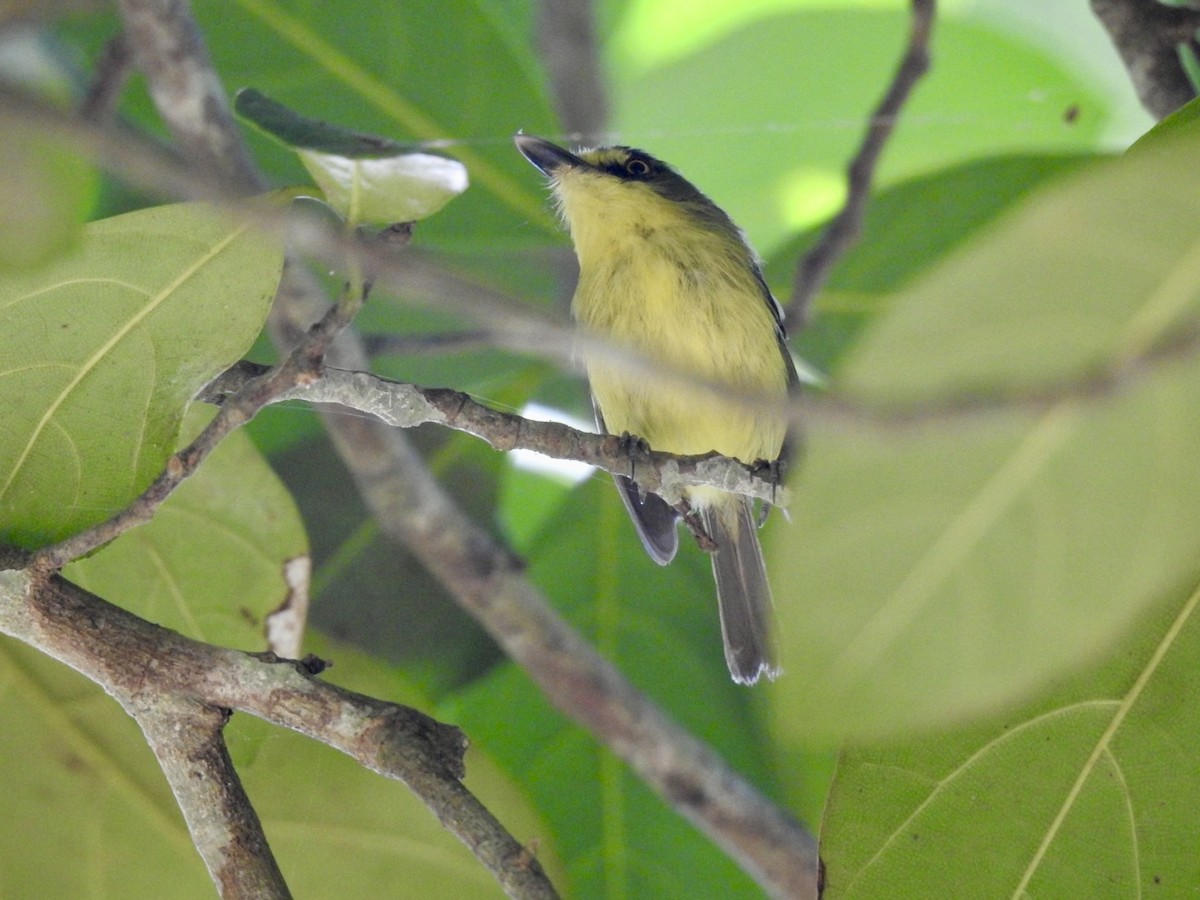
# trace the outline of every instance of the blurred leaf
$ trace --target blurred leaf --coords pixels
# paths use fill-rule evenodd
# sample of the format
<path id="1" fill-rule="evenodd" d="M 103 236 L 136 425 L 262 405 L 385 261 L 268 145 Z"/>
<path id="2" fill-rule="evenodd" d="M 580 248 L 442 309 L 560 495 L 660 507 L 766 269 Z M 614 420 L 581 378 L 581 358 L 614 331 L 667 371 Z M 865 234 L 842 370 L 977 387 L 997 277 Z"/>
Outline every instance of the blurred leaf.
<path id="1" fill-rule="evenodd" d="M 61 143 L 7 122 L 4 137 L 0 144 L 0 194 L 5 200 L 0 206 L 0 271 L 28 269 L 44 264 L 77 242 L 85 219 L 93 204 L 96 192 L 96 175 L 89 163 Z"/>
<path id="2" fill-rule="evenodd" d="M 817 299 L 811 322 L 791 338 L 801 356 L 825 371 L 831 370 L 866 325 L 894 300 L 889 296 L 982 232 L 1036 188 L 1096 159 L 1090 156 L 1013 156 L 974 160 L 911 179 L 881 191 L 868 206 L 861 239 L 834 268 L 827 287 Z M 764 273 L 778 296 L 788 298 L 799 257 L 815 243 L 822 229 L 813 229 L 785 243 L 769 260 Z"/>
<path id="3" fill-rule="evenodd" d="M 932 415 L 918 424 L 811 428 L 805 468 L 793 486 L 800 499 L 795 530 L 772 545 L 780 593 L 804 599 L 780 608 L 803 694 L 775 697 L 781 729 L 800 740 L 825 741 L 903 733 L 958 721 L 1013 702 L 1106 651 L 1143 610 L 1193 569 L 1200 550 L 1200 483 L 1195 476 L 1195 447 L 1200 444 L 1200 362 L 1194 350 L 1158 360 L 1111 395 L 1074 398 L 1064 385 L 1125 364 L 1135 355 L 1173 340 L 1171 329 L 1196 320 L 1200 272 L 1194 247 L 1200 195 L 1177 187 L 1191 176 L 1193 152 L 1175 140 L 1160 153 L 1130 157 L 1044 190 L 892 302 L 850 353 L 838 374 L 840 388 L 872 409 L 905 408 L 971 394 L 1021 397 L 1020 390 L 1061 385 L 1043 405 L 1014 403 L 990 413 Z"/>
<path id="4" fill-rule="evenodd" d="M 127 532 L 90 557 L 72 563 L 63 573 L 79 585 L 144 618 L 198 640 L 259 652 L 267 648 L 264 619 L 283 604 L 290 592 L 282 570 L 288 561 L 307 555 L 307 540 L 293 499 L 244 434 L 236 432 L 225 439 L 192 477 L 183 483 L 161 507 L 150 523 Z M 210 408 L 197 407 L 189 413 L 186 431 L 194 435 L 216 412 Z"/>
<path id="5" fill-rule="evenodd" d="M 572 484 L 563 477 L 533 470 L 509 461 L 502 472 L 499 511 L 507 543 L 516 553 L 525 553 L 534 548 L 536 540 L 549 520 L 559 514 L 565 504 L 572 502 L 573 495 Z"/>
<path id="6" fill-rule="evenodd" d="M 0 206 L 0 270 L 33 268 L 75 244 L 96 198 L 98 178 L 92 165 L 59 137 L 51 138 L 14 120 L 16 116 L 3 120 L 3 139 L 0 143 L 0 194 L 5 200 Z M 67 108 L 75 104 L 71 83 L 73 73 L 63 48 L 44 33 L 31 28 L 13 27 L 0 31 L 0 83 L 40 102 Z M 0 10 L 1 22 L 12 10 Z"/>
<path id="7" fill-rule="evenodd" d="M 172 451 L 183 413 L 197 389 L 241 356 L 261 328 L 278 281 L 282 258 L 280 247 L 242 222 L 220 216 L 201 204 L 183 204 L 140 211 L 89 225 L 81 248 L 36 273 L 0 277 L 0 406 L 5 410 L 6 426 L 0 434 L 0 540 L 29 548 L 48 543 L 108 518 L 140 493 L 159 472 Z"/>
<path id="8" fill-rule="evenodd" d="M 695 547 L 685 548 L 670 569 L 658 567 L 645 555 L 609 479 L 596 477 L 575 490 L 559 515 L 550 520 L 530 554 L 532 578 L 579 629 L 632 680 L 748 776 L 769 788 L 760 732 L 749 707 L 753 694 L 731 683 L 723 659 L 712 579 L 707 561 Z M 718 884 L 722 897 L 760 897 L 758 888 L 684 820 L 670 810 L 606 750 L 600 749 L 589 735 L 554 711 L 524 674 L 509 663 L 442 704 L 446 716 L 460 723 L 525 789 L 552 828 L 570 876 L 573 896 L 708 896 Z"/>
<path id="9" fill-rule="evenodd" d="M 1130 147 L 1128 152 L 1134 153 L 1157 146 L 1165 140 L 1171 140 L 1177 134 L 1191 134 L 1196 131 L 1200 117 L 1200 97 L 1189 102 L 1158 122 Z"/>
<path id="10" fill-rule="evenodd" d="M 903 405 L 1002 392 L 1038 390 L 1122 365 L 1172 339 L 1172 330 L 1197 322 L 1200 294 L 1193 288 L 1200 276 L 1195 223 L 1200 215 L 1200 197 L 1184 187 L 1195 181 L 1193 161 L 1198 139 L 1172 139 L 1157 148 L 1092 167 L 1026 198 L 989 232 L 892 301 L 888 316 L 878 319 L 848 357 L 839 373 L 840 388 L 865 403 Z"/>
<path id="11" fill-rule="evenodd" d="M 1200 880 L 1200 859 L 1191 840 L 1200 785 L 1192 749 L 1200 729 L 1200 707 L 1193 701 L 1200 687 L 1194 662 L 1200 652 L 1200 625 L 1195 614 L 1200 591 L 1187 596 L 1175 593 L 1171 602 L 1144 619 L 1132 639 L 1091 671 L 1023 709 L 974 728 L 905 744 L 850 750 L 840 761 L 826 816 L 822 842 L 827 898 L 921 896 L 940 893 L 948 885 L 970 886 L 970 894 L 981 896 L 1084 896 L 1095 897 L 1186 896 Z"/>
<path id="12" fill-rule="evenodd" d="M 898 8 L 806 9 L 765 17 L 741 27 L 685 57 L 648 70 L 614 65 L 614 124 L 620 127 L 620 142 L 638 145 L 675 165 L 729 213 L 763 252 L 799 225 L 788 209 L 788 197 L 843 183 L 845 168 L 860 140 L 867 120 L 890 80 L 909 30 L 908 12 Z M 1092 152 L 1108 115 L 1108 100 L 1096 96 L 1090 85 L 1041 51 L 994 29 L 940 15 L 934 34 L 932 70 L 917 88 L 882 159 L 877 183 L 883 185 L 984 155 Z M 1063 116 L 1068 107 L 1078 112 L 1070 122 Z"/>

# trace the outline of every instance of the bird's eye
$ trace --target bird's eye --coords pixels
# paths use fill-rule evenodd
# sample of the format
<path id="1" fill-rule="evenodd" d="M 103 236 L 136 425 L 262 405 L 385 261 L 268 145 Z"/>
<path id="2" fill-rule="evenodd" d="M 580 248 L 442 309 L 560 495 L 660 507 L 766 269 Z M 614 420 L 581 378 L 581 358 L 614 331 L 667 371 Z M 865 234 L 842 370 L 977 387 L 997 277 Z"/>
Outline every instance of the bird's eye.
<path id="1" fill-rule="evenodd" d="M 644 160 L 637 158 L 632 158 L 627 162 L 625 167 L 628 174 L 635 177 L 643 177 L 649 174 L 650 170 L 649 164 Z"/>

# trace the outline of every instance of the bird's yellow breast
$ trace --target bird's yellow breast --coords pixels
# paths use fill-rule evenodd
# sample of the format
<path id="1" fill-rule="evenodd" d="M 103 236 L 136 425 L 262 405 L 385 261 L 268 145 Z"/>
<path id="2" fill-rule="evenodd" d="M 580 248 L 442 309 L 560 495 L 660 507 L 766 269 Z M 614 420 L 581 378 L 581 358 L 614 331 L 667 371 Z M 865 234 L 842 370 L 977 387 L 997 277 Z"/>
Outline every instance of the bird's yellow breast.
<path id="1" fill-rule="evenodd" d="M 572 312 L 584 328 L 624 343 L 648 356 L 698 377 L 776 398 L 787 395 L 788 368 L 781 351 L 774 319 L 745 247 L 728 235 L 687 219 L 674 203 L 641 184 L 605 179 L 585 170 L 564 175 L 555 187 L 580 260 L 580 277 Z M 685 454 L 715 451 L 750 462 L 779 457 L 786 430 L 784 418 L 749 403 L 719 398 L 700 388 L 652 376 L 598 359 L 586 360 L 591 389 L 609 432 L 640 435 L 655 449 Z"/>

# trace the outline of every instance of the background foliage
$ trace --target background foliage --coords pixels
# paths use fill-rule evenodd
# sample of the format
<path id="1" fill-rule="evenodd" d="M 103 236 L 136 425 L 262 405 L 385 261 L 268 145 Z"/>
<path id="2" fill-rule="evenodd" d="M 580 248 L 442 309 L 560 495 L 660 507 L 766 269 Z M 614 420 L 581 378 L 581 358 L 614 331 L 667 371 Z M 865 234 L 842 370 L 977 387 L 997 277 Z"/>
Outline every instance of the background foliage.
<path id="1" fill-rule="evenodd" d="M 1123 159 L 1112 156 L 1146 129 L 1114 53 L 1083 4 L 946 3 L 935 37 L 934 65 L 887 151 L 865 237 L 822 296 L 796 349 L 828 378 L 830 392 L 878 415 L 814 418 L 790 524 L 775 516 L 766 534 L 783 631 L 785 676 L 769 689 L 741 690 L 726 680 L 707 560 L 690 545 L 670 570 L 646 560 L 606 478 L 578 482 L 517 466 L 466 437 L 423 429 L 416 439 L 466 509 L 529 560 L 531 578 L 632 680 L 821 834 L 830 896 L 1006 895 L 1138 896 L 1155 885 L 1176 892 L 1200 880 L 1191 815 L 1200 793 L 1189 748 L 1197 742 L 1195 658 L 1197 373 L 1188 335 L 1197 317 L 1196 204 L 1188 160 L 1197 140 L 1185 126 Z M 83 584 L 192 636 L 255 648 L 279 587 L 248 575 L 204 587 L 214 550 L 200 522 L 268 561 L 301 553 L 306 530 L 315 562 L 311 649 L 336 661 L 330 679 L 427 709 L 464 727 L 477 750 L 468 781 L 578 896 L 758 896 L 751 882 L 540 695 L 413 561 L 379 539 L 311 414 L 299 405 L 268 409 L 248 429 L 280 481 L 241 439 L 201 474 L 247 507 L 266 503 L 270 528 L 212 487 L 176 496 L 156 522 L 69 573 Z M 416 245 L 535 304 L 564 306 L 572 267 L 538 179 L 509 143 L 516 129 L 562 140 L 534 45 L 534 7 L 514 0 L 450 4 L 197 0 L 195 10 L 226 88 L 255 87 L 307 115 L 408 142 L 451 138 L 447 151 L 469 166 L 472 188 L 417 229 Z M 908 25 L 901 3 L 612 1 L 598 6 L 616 137 L 668 159 L 728 209 L 767 258 L 770 281 L 785 295 L 797 255 L 841 196 L 841 172 L 892 69 Z M 0 896 L 209 896 L 211 888 L 151 758 L 117 707 L 58 667 L 7 641 L 0 643 L 1 762 L 8 836 L 0 843 Z M 405 792 L 300 739 L 239 721 L 233 750 L 296 895 L 484 896 L 496 888 Z M 545 363 L 492 350 L 434 356 L 380 355 L 379 373 L 468 391 L 504 409 L 537 402 L 586 418 L 582 387 Z M 358 322 L 369 335 L 420 334 L 459 324 L 380 294 Z M 53 49 L 85 70 L 117 25 L 105 16 L 81 16 L 56 31 Z M 247 130 L 259 164 L 279 186 L 308 181 L 294 154 Z M 146 202 L 105 181 L 93 217 L 123 212 Z M 121 113 L 148 130 L 161 130 L 137 82 Z"/>

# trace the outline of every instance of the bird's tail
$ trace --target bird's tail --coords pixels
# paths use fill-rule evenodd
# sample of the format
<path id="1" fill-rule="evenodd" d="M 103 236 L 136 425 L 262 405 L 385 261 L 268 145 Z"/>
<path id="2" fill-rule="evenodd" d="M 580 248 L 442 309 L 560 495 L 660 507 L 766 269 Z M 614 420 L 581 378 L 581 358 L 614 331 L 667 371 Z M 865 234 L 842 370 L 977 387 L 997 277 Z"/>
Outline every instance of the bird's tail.
<path id="1" fill-rule="evenodd" d="M 752 686 L 762 675 L 773 680 L 779 673 L 773 635 L 774 616 L 771 594 L 750 500 L 727 496 L 699 508 L 704 528 L 717 546 L 712 558 L 726 658 L 733 681 Z"/>

